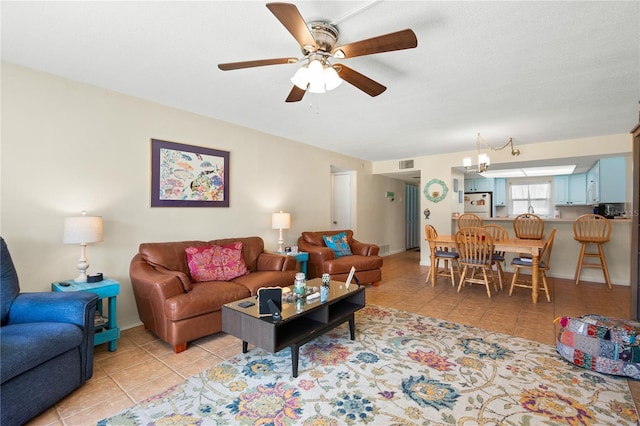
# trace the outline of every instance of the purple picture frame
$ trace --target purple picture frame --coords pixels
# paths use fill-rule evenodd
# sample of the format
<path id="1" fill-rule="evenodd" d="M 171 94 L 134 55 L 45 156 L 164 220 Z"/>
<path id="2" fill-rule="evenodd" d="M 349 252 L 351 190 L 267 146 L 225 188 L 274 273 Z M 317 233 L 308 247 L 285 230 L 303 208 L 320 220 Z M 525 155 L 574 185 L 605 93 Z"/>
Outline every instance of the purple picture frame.
<path id="1" fill-rule="evenodd" d="M 229 207 L 229 152 L 213 149 L 182 144 L 173 142 L 151 139 L 151 207 Z"/>

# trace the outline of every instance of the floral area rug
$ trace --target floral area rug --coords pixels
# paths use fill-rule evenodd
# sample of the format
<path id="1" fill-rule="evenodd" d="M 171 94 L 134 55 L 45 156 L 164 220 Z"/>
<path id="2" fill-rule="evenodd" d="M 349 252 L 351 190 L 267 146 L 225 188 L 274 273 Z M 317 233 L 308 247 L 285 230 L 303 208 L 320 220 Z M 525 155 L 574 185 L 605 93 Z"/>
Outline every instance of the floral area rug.
<path id="1" fill-rule="evenodd" d="M 613 425 L 637 424 L 638 417 L 626 380 L 581 369 L 560 358 L 554 347 L 518 338 L 396 310 L 368 305 L 356 314 L 356 340 L 351 342 L 346 324 L 300 348 L 299 376 L 292 378 L 290 350 L 286 349 L 274 355 L 254 347 L 248 353 L 233 357 L 193 377 L 110 418 L 100 421 L 98 425 L 330 425 L 357 424 L 448 425 Z"/>

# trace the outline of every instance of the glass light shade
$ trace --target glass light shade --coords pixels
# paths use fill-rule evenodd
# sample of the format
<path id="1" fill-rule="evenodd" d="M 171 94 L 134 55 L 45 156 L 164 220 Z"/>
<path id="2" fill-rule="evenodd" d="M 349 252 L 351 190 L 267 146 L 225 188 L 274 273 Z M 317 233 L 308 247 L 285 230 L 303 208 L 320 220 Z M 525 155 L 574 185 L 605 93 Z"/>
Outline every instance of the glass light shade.
<path id="1" fill-rule="evenodd" d="M 339 76 L 336 70 L 333 67 L 329 66 L 324 69 L 323 74 L 324 79 L 325 83 L 325 87 L 327 91 L 332 90 L 336 88 L 341 84 L 343 80 Z"/>
<path id="2" fill-rule="evenodd" d="M 290 229 L 290 213 L 284 213 L 281 211 L 278 213 L 272 213 L 272 229 Z"/>
<path id="3" fill-rule="evenodd" d="M 291 81 L 294 85 L 303 90 L 306 90 L 309 83 L 309 71 L 307 67 L 303 66 L 297 70 L 297 71 L 291 79 Z"/>
<path id="4" fill-rule="evenodd" d="M 326 92 L 324 82 L 322 81 L 311 81 L 309 85 L 308 91 L 312 93 L 324 93 Z"/>
<path id="5" fill-rule="evenodd" d="M 65 218 L 64 224 L 63 239 L 63 244 L 77 244 L 101 242 L 103 241 L 103 224 L 102 217 L 92 216 L 83 216 L 79 217 L 73 217 Z"/>
<path id="6" fill-rule="evenodd" d="M 464 157 L 463 160 L 463 166 L 466 167 L 470 167 L 472 166 L 472 162 L 471 157 Z"/>
<path id="7" fill-rule="evenodd" d="M 486 154 L 479 154 L 478 157 L 478 164 L 485 164 L 489 165 L 490 164 L 490 160 L 488 155 Z"/>
<path id="8" fill-rule="evenodd" d="M 317 60 L 312 60 L 308 66 L 309 74 L 309 88 L 308 90 L 312 93 L 325 93 L 324 69 L 322 64 Z"/>

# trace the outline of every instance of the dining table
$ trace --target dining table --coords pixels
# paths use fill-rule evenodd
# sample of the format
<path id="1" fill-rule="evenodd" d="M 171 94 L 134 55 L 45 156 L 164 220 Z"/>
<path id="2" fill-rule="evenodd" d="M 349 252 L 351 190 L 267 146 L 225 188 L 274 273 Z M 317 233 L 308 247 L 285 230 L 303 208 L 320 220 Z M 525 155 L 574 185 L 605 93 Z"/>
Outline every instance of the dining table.
<path id="1" fill-rule="evenodd" d="M 532 302 L 537 304 L 540 275 L 539 270 L 540 257 L 547 240 L 526 239 L 510 238 L 501 240 L 494 240 L 494 251 L 502 251 L 510 253 L 523 253 L 530 254 L 532 258 Z M 439 235 L 435 238 L 429 240 L 430 248 L 430 265 L 436 265 L 436 249 L 439 247 L 456 248 L 455 235 Z M 436 274 L 431 274 L 431 286 L 435 285 Z"/>

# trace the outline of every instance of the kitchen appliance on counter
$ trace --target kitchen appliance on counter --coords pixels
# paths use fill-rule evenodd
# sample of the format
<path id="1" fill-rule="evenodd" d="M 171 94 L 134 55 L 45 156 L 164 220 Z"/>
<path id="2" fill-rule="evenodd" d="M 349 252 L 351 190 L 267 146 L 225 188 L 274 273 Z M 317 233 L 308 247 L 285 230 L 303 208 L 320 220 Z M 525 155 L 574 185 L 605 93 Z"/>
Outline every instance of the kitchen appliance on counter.
<path id="1" fill-rule="evenodd" d="M 492 192 L 481 192 L 479 193 L 464 193 L 464 213 L 472 213 L 482 218 L 492 218 Z"/>
<path id="2" fill-rule="evenodd" d="M 598 205 L 594 207 L 594 213 L 595 213 L 610 219 L 614 218 L 614 217 L 623 215 L 625 210 L 625 203 L 604 203 Z"/>

